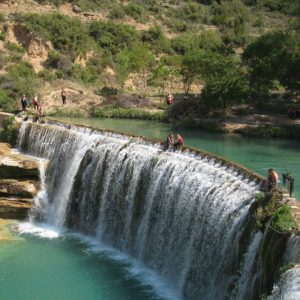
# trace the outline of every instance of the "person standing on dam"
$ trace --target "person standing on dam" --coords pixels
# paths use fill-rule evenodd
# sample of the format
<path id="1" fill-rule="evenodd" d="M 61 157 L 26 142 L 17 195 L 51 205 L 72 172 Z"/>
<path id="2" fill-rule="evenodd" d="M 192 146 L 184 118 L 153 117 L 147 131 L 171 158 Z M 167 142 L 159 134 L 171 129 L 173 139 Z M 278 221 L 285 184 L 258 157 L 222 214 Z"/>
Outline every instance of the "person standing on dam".
<path id="1" fill-rule="evenodd" d="M 276 189 L 278 182 L 279 177 L 277 173 L 278 172 L 275 172 L 271 167 L 268 171 L 267 184 L 268 192 L 272 192 Z"/>

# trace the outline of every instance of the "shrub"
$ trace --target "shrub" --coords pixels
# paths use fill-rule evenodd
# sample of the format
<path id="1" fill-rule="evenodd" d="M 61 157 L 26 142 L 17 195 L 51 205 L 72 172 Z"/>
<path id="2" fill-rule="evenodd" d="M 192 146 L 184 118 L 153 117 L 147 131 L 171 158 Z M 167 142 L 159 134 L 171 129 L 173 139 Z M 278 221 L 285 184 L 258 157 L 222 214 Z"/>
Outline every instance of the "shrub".
<path id="1" fill-rule="evenodd" d="M 100 89 L 95 91 L 96 94 L 102 96 L 108 96 L 117 95 L 118 93 L 118 89 L 117 89 L 113 87 L 110 87 L 106 86 Z"/>
<path id="2" fill-rule="evenodd" d="M 112 19 L 121 19 L 125 17 L 125 12 L 123 7 L 119 5 L 115 6 L 111 9 L 111 10 L 109 14 L 109 17 Z"/>
<path id="3" fill-rule="evenodd" d="M 135 3 L 130 3 L 124 7 L 124 10 L 126 14 L 134 19 L 139 22 L 145 22 L 147 18 L 146 19 L 146 14 L 143 6 Z"/>
<path id="4" fill-rule="evenodd" d="M 291 213 L 291 209 L 289 205 L 284 205 L 279 208 L 276 211 L 273 216 L 271 220 L 271 225 L 277 230 L 281 232 L 285 232 L 289 230 L 291 228 L 296 228 L 296 225 L 294 221 Z"/>
<path id="5" fill-rule="evenodd" d="M 0 89 L 5 90 L 6 94 L 14 101 L 19 98 L 23 94 L 28 94 L 32 95 L 34 93 L 37 86 L 37 80 L 36 75 L 33 70 L 31 65 L 25 62 L 21 62 L 21 63 L 17 65 L 12 65 L 8 70 L 8 74 L 0 76 Z"/>
<path id="6" fill-rule="evenodd" d="M 18 130 L 15 123 L 15 118 L 11 116 L 6 118 L 5 118 L 3 122 L 3 131 L 0 132 L 0 140 L 10 143 L 12 146 L 16 141 L 18 133 Z"/>
<path id="7" fill-rule="evenodd" d="M 88 65 L 88 66 L 85 67 L 78 64 L 73 64 L 71 67 L 71 68 L 68 73 L 68 75 L 76 80 L 82 81 L 84 83 L 91 83 L 95 82 L 98 78 L 98 74 L 97 70 L 93 67 Z"/>
<path id="8" fill-rule="evenodd" d="M 177 9 L 175 15 L 178 19 L 183 20 L 190 22 L 197 22 L 208 23 L 209 21 L 209 13 L 208 8 L 202 5 L 197 3 L 196 3 L 191 2 L 183 4 L 178 10 Z"/>
<path id="9" fill-rule="evenodd" d="M 12 112 L 16 110 L 17 106 L 16 107 L 16 102 L 13 98 L 9 97 L 9 96 L 6 91 L 0 88 L 0 109 L 7 112 Z"/>
<path id="10" fill-rule="evenodd" d="M 130 48 L 137 42 L 138 38 L 138 34 L 136 30 L 132 27 L 128 25 L 116 24 L 112 22 L 103 22 L 95 21 L 91 23 L 89 31 L 91 36 L 104 51 L 109 52 L 114 55 L 120 51 L 125 48 Z"/>
<path id="11" fill-rule="evenodd" d="M 37 14 L 32 14 L 22 15 L 18 17 L 24 22 L 27 29 L 37 35 L 47 40 L 51 41 L 56 49 L 61 51 L 67 54 L 73 59 L 79 54 L 84 53 L 92 47 L 92 41 L 89 35 L 87 26 L 78 18 L 72 18 L 68 16 L 60 14 L 54 13 L 56 14 L 45 14 L 41 15 Z"/>
<path id="12" fill-rule="evenodd" d="M 47 61 L 45 63 L 46 66 L 56 69 L 61 70 L 65 72 L 68 72 L 71 68 L 72 61 L 71 60 L 68 56 L 55 51 L 50 51 Z"/>
<path id="13" fill-rule="evenodd" d="M 5 45 L 6 48 L 11 51 L 15 53 L 17 53 L 22 54 L 26 52 L 26 49 L 23 47 L 15 43 L 7 42 Z"/>
<path id="14" fill-rule="evenodd" d="M 93 107 L 90 111 L 90 113 L 92 117 L 103 118 L 114 118 L 135 119 L 151 120 L 160 121 L 166 121 L 166 116 L 164 112 L 149 112 L 137 109 L 131 108 L 124 108 L 109 106 L 105 106 L 101 107 Z"/>

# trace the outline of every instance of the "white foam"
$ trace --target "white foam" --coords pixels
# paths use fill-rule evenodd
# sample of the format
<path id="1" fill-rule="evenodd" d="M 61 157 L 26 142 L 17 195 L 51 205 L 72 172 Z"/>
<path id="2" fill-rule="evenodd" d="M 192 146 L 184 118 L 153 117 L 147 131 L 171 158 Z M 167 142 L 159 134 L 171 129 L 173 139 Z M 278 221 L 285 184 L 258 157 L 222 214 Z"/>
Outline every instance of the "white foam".
<path id="1" fill-rule="evenodd" d="M 21 234 L 30 234 L 43 238 L 52 239 L 59 238 L 62 234 L 63 233 L 56 228 L 55 228 L 47 224 L 38 224 L 26 222 L 24 223 L 20 223 L 16 226 L 16 230 Z"/>

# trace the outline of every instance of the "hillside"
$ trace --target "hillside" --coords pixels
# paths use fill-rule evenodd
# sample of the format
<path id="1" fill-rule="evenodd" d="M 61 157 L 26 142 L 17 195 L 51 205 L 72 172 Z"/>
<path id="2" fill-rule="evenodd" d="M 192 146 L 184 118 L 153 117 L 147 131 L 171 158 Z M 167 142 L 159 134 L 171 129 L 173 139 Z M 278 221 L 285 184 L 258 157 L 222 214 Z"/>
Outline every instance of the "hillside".
<path id="1" fill-rule="evenodd" d="M 180 100 L 183 94 L 195 95 L 193 102 L 187 107 L 172 108 L 168 113 L 169 118 L 199 117 L 201 113 L 242 103 L 259 102 L 274 93 L 287 94 L 290 100 L 297 100 L 299 89 L 299 75 L 296 68 L 299 63 L 299 37 L 297 33 L 299 6 L 292 1 L 271 0 L 245 1 L 236 0 L 224 1 L 95 1 L 89 0 L 63 1 L 1 0 L 0 8 L 0 110 L 13 111 L 20 106 L 19 99 L 23 93 L 30 98 L 37 92 L 43 107 L 48 114 L 87 114 L 101 117 L 108 111 L 118 107 L 142 109 L 154 113 L 162 111 L 166 108 L 162 96 L 171 91 Z M 125 97 L 124 106 L 121 97 L 117 99 L 105 97 L 116 94 L 141 95 L 149 100 L 140 104 Z M 60 91 L 63 87 L 68 91 L 68 106 L 61 109 Z M 285 63 L 287 69 L 279 72 L 278 60 L 294 59 Z M 272 50 L 279 46 L 278 41 L 282 41 L 282 46 L 277 52 Z M 266 60 L 271 54 L 275 61 Z M 267 68 L 269 73 L 260 71 Z"/>

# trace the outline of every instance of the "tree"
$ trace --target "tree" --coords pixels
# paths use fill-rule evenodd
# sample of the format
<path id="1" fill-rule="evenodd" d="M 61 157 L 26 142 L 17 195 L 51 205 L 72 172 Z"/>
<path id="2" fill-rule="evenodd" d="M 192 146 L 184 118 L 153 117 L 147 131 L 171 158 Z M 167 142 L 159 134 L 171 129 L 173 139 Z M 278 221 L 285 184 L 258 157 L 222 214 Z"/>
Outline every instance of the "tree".
<path id="1" fill-rule="evenodd" d="M 224 110 L 229 106 L 236 103 L 240 103 L 247 99 L 248 93 L 248 83 L 246 77 L 240 74 L 239 70 L 235 70 L 235 71 L 227 76 L 215 77 L 210 78 L 206 83 L 201 95 L 203 101 L 209 109 L 210 108 L 218 109 L 220 108 Z"/>
<path id="2" fill-rule="evenodd" d="M 131 69 L 134 71 L 140 72 L 142 75 L 144 85 L 145 88 L 147 84 L 147 79 L 148 71 L 150 71 L 153 66 L 155 59 L 154 55 L 152 53 L 146 46 L 142 44 L 139 44 L 134 47 L 133 48 L 130 53 L 130 61 Z"/>
<path id="3" fill-rule="evenodd" d="M 151 84 L 159 88 L 159 94 L 162 95 L 164 94 L 166 86 L 167 86 L 167 82 L 171 79 L 172 73 L 171 69 L 167 66 L 161 63 L 154 69 L 152 77 L 150 80 Z"/>
<path id="4" fill-rule="evenodd" d="M 300 45 L 300 34 L 292 31 L 288 33 L 280 31 L 278 32 L 269 33 L 260 37 L 247 47 L 243 55 L 243 59 L 248 67 L 251 92 L 260 102 L 264 97 L 269 95 L 272 91 L 276 89 L 276 83 L 278 82 L 283 85 L 286 89 L 292 93 L 299 94 L 300 90 L 299 65 L 300 57 L 300 53 L 299 49 Z"/>

